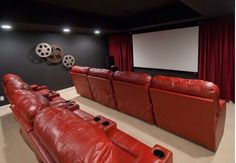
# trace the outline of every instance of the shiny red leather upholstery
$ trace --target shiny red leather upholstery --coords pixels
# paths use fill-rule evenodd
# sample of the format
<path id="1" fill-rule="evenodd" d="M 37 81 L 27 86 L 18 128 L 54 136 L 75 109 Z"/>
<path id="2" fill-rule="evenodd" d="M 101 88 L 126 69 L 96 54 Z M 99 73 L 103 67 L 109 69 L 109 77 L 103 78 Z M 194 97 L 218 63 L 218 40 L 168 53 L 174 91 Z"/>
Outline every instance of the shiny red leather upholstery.
<path id="1" fill-rule="evenodd" d="M 152 149 L 144 144 L 138 141 L 137 140 L 121 131 L 122 130 L 115 129 L 108 133 L 108 135 L 111 140 L 118 149 L 119 157 L 119 162 L 124 163 L 136 162 L 141 163 L 171 163 L 173 162 L 172 153 L 167 149 L 161 146 L 157 145 L 155 145 Z M 154 151 L 155 151 L 157 150 L 163 154 L 164 155 L 154 155 Z"/>
<path id="2" fill-rule="evenodd" d="M 73 111 L 80 108 L 79 107 L 79 106 L 74 103 L 75 102 L 65 100 L 59 96 L 57 99 L 53 99 L 53 101 L 51 101 L 47 98 L 35 92 L 27 90 L 17 90 L 14 95 L 11 96 L 11 100 L 13 105 L 12 108 L 12 109 L 15 114 L 16 115 L 20 114 L 21 115 L 16 117 L 17 121 L 21 121 L 24 127 L 29 128 L 27 127 L 29 124 L 31 127 L 35 117 L 35 116 L 38 112 L 46 107 L 52 106 L 56 106 L 59 107 Z M 24 123 L 26 122 L 27 124 Z"/>
<path id="3" fill-rule="evenodd" d="M 28 90 L 36 92 L 40 94 L 48 94 L 49 92 L 47 86 L 43 85 L 44 86 L 33 84 L 34 85 L 30 85 L 26 83 L 18 76 L 14 74 L 7 74 L 3 76 L 3 81 L 2 86 L 3 84 L 4 91 L 10 103 L 11 103 L 11 99 L 10 96 L 11 96 L 16 92 L 19 90 Z"/>
<path id="4" fill-rule="evenodd" d="M 210 82 L 199 80 L 193 80 L 171 77 L 167 77 L 159 75 L 153 78 L 152 79 L 152 85 L 150 84 L 151 77 L 147 74 L 142 73 L 124 72 L 116 71 L 113 75 L 113 79 L 105 71 L 103 72 L 96 69 L 91 69 L 90 75 L 93 82 L 89 83 L 93 87 L 92 92 L 98 92 L 96 96 L 105 98 L 108 97 L 105 93 L 100 93 L 105 87 L 109 87 L 109 83 L 103 85 L 97 81 L 106 78 L 111 79 L 116 102 L 116 106 L 118 110 L 124 112 L 133 116 L 151 123 L 155 120 L 155 124 L 167 130 L 177 134 L 199 144 L 200 144 L 209 149 L 215 151 L 219 144 L 224 131 L 226 101 L 219 99 L 219 90 L 217 86 Z M 103 102 L 99 102 L 105 105 L 110 106 Z M 150 94 L 152 99 L 150 101 Z"/>
<path id="5" fill-rule="evenodd" d="M 217 99 L 219 98 L 219 89 L 215 84 L 201 80 L 196 80 L 186 79 L 174 77 L 170 77 L 159 75 L 158 75 L 152 79 L 152 87 L 166 90 L 181 93 L 195 96 L 208 98 Z"/>
<path id="6" fill-rule="evenodd" d="M 13 113 L 13 115 L 15 119 L 18 123 L 20 126 L 20 128 L 26 132 L 29 132 L 33 130 L 33 128 L 32 124 L 27 121 L 20 113 L 14 105 L 12 105 L 10 106 Z"/>
<path id="7" fill-rule="evenodd" d="M 12 99 L 13 98 L 12 102 L 23 118 L 30 124 L 32 124 L 35 116 L 38 112 L 40 110 L 48 106 L 49 106 L 49 104 L 48 100 L 44 97 L 34 92 L 26 90 L 20 90 L 22 91 L 18 91 L 13 95 Z"/>
<path id="8" fill-rule="evenodd" d="M 144 144 L 138 141 L 120 130 L 116 128 L 116 123 L 100 115 L 97 116 L 93 118 L 92 116 L 80 110 L 76 110 L 74 113 L 81 117 L 85 120 L 94 125 L 105 132 L 111 141 L 112 141 L 114 148 L 116 148 L 116 152 L 118 153 L 118 162 L 125 163 L 135 162 L 136 163 L 157 163 L 173 163 L 172 152 L 165 148 L 158 145 L 155 145 L 152 149 Z M 158 150 L 161 155 L 156 155 L 155 156 L 154 151 Z"/>
<path id="9" fill-rule="evenodd" d="M 93 98 L 88 81 L 87 76 L 88 72 L 90 68 L 89 67 L 73 66 L 71 69 L 70 73 L 72 78 L 72 80 L 76 89 L 77 93 L 81 95 L 82 96 L 92 99 L 93 99 Z"/>
<path id="10" fill-rule="evenodd" d="M 199 144 L 211 150 L 216 151 L 219 144 L 224 131 L 225 113 L 226 102 L 219 99 L 219 90 L 217 86 L 210 82 L 199 80 L 194 80 L 171 77 L 168 77 L 159 75 L 152 78 L 152 88 L 150 90 L 155 118 L 155 124 L 160 127 L 167 130 L 186 138 Z"/>
<path id="11" fill-rule="evenodd" d="M 20 125 L 20 133 L 27 144 L 35 154 L 39 162 L 50 163 L 54 163 L 58 162 L 62 163 L 75 162 L 100 162 L 139 163 L 172 163 L 172 154 L 169 150 L 157 145 L 152 149 L 133 138 L 116 128 L 116 123 L 102 116 L 93 117 L 93 116 L 79 109 L 79 105 L 72 101 L 67 101 L 60 97 L 57 92 L 48 90 L 48 94 L 41 94 L 35 90 L 35 86 L 33 85 L 30 90 L 22 89 L 15 90 L 12 96 L 9 96 L 12 102 L 11 108 L 15 118 Z M 154 154 L 158 148 L 162 153 L 160 156 Z M 5 93 L 9 93 L 7 89 Z"/>
<path id="12" fill-rule="evenodd" d="M 30 85 L 31 89 L 36 92 L 43 95 L 44 94 L 48 94 L 49 93 L 49 89 L 48 88 L 46 85 L 41 85 L 34 84 Z"/>
<path id="13" fill-rule="evenodd" d="M 5 85 L 3 82 L 4 86 L 4 90 L 9 100 L 10 96 L 11 96 L 18 90 L 31 90 L 31 89 L 30 85 L 26 83 L 20 79 L 15 79 L 14 81 L 11 77 L 11 80 L 8 80 Z"/>
<path id="14" fill-rule="evenodd" d="M 113 76 L 113 86 L 116 99 L 117 103 L 117 108 L 121 111 L 148 122 L 153 124 L 153 118 L 152 107 L 149 95 L 149 87 L 151 79 L 151 78 L 148 74 L 131 72 L 122 72 L 116 71 Z"/>
<path id="15" fill-rule="evenodd" d="M 116 128 L 116 124 L 110 120 L 98 115 L 94 118 L 90 115 L 83 116 L 87 113 L 77 112 L 76 114 L 60 108 L 50 108 L 42 110 L 38 113 L 35 119 L 35 133 L 49 153 L 57 162 L 101 162 L 138 163 L 173 163 L 172 153 L 163 147 L 156 145 L 152 149 Z M 162 155 L 155 155 L 153 152 L 157 150 L 161 151 Z M 104 122 L 111 122 L 108 124 L 104 125 Z M 100 117 L 100 120 L 95 119 Z"/>
<path id="16" fill-rule="evenodd" d="M 3 76 L 3 84 L 6 85 L 8 81 L 16 80 L 20 80 L 23 81 L 18 75 L 12 74 L 7 74 Z"/>
<path id="17" fill-rule="evenodd" d="M 89 71 L 88 79 L 92 94 L 95 101 L 100 103 L 104 105 L 112 108 L 116 108 L 116 104 L 115 100 L 114 95 L 112 84 L 112 71 L 106 69 L 102 69 L 90 68 Z"/>
<path id="18" fill-rule="evenodd" d="M 56 162 L 66 163 L 67 162 L 112 162 L 117 162 L 117 153 L 112 143 L 109 139 L 101 130 L 90 124 L 85 121 L 71 112 L 61 109 L 44 109 L 36 116 L 35 121 L 34 128 L 36 134 L 47 149 L 53 157 Z"/>
<path id="19" fill-rule="evenodd" d="M 39 162 L 48 163 L 56 163 L 55 161 L 44 146 L 41 142 L 37 136 L 36 136 L 34 131 L 26 132 L 24 130 L 20 129 L 20 133 L 23 139 L 34 153 L 35 153 L 35 155 Z"/>
<path id="20" fill-rule="evenodd" d="M 151 76 L 145 73 L 128 72 L 126 72 L 116 71 L 114 75 L 114 79 L 118 80 L 119 81 L 129 82 L 132 83 L 144 86 L 150 86 Z"/>

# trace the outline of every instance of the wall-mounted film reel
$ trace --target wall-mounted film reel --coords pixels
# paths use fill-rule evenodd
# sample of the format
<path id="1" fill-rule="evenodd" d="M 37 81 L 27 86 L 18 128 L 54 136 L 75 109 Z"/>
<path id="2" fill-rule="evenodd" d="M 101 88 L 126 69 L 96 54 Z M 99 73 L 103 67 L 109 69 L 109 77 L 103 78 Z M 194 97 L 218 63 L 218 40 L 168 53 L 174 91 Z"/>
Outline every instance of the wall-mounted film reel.
<path id="1" fill-rule="evenodd" d="M 64 54 L 63 50 L 60 46 L 56 45 L 51 45 L 52 52 L 50 56 L 48 57 L 47 58 L 48 63 L 53 64 L 57 64 L 61 62 L 64 56 Z"/>
<path id="2" fill-rule="evenodd" d="M 71 55 L 65 55 L 63 58 L 62 62 L 65 67 L 67 68 L 71 68 L 75 63 L 75 58 Z"/>
<path id="3" fill-rule="evenodd" d="M 36 47 L 35 49 L 36 53 L 39 57 L 45 58 L 51 55 L 52 50 L 50 45 L 46 43 L 39 43 Z"/>

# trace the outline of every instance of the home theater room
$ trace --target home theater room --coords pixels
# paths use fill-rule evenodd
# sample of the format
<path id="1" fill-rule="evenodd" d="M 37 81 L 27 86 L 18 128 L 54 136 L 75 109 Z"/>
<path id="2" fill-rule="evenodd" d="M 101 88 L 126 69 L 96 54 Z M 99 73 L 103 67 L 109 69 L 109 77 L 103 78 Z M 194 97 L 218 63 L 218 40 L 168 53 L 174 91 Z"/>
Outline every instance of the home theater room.
<path id="1" fill-rule="evenodd" d="M 235 163 L 235 158 L 235 0 L 150 0 L 144 1 L 126 0 L 83 0 L 7 0 L 0 5 L 0 74 L 1 79 L 0 100 L 0 163 Z"/>

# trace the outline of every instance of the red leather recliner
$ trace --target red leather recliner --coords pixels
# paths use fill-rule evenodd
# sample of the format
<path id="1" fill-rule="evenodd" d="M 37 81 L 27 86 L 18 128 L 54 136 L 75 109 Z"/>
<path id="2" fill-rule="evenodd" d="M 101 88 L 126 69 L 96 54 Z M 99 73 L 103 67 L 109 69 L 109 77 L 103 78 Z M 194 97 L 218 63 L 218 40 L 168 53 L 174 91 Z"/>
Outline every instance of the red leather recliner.
<path id="1" fill-rule="evenodd" d="M 122 72 L 116 71 L 113 76 L 113 86 L 116 99 L 117 103 L 117 109 L 121 111 L 148 122 L 149 123 L 153 123 L 153 118 L 152 107 L 149 95 L 149 89 L 151 78 L 152 77 L 147 74 L 143 73 L 127 72 Z"/>
<path id="2" fill-rule="evenodd" d="M 225 118 L 226 110 L 226 102 L 219 99 L 219 90 L 217 86 L 210 82 L 199 80 L 194 80 L 171 77 L 168 77 L 159 75 L 152 78 L 152 87 L 150 90 L 151 97 L 153 105 L 153 109 L 155 117 L 155 124 L 160 127 L 167 130 L 200 144 L 211 150 L 216 151 L 222 137 L 224 129 Z"/>
<path id="3" fill-rule="evenodd" d="M 112 108 L 116 108 L 116 102 L 114 97 L 114 93 L 112 85 L 112 71 L 105 69 L 101 69 L 91 68 L 90 70 L 89 68 L 88 79 L 89 83 L 93 97 L 95 101 L 100 103 L 104 105 Z"/>
<path id="4" fill-rule="evenodd" d="M 70 73 L 75 87 L 78 94 L 80 94 L 80 95 L 88 98 L 93 99 L 92 93 L 88 82 L 87 75 L 90 68 L 89 67 L 73 66 L 71 69 Z"/>

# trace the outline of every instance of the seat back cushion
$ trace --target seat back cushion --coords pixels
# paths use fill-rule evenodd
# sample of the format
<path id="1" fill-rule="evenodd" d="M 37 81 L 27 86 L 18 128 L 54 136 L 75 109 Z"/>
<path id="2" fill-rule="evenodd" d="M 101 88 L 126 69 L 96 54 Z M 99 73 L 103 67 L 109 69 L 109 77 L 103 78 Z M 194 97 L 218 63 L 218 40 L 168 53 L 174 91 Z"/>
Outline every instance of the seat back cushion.
<path id="1" fill-rule="evenodd" d="M 30 85 L 19 79 L 14 79 L 7 81 L 7 82 L 4 86 L 6 95 L 10 98 L 10 96 L 11 96 L 16 92 L 14 91 L 21 90 L 32 90 L 30 86 Z"/>
<path id="2" fill-rule="evenodd" d="M 112 108 L 116 108 L 116 104 L 113 91 L 111 79 L 112 79 L 112 71 L 104 69 L 97 69 L 93 68 L 89 70 L 89 72 L 88 79 L 91 90 L 95 101 L 100 103 L 104 105 Z"/>
<path id="3" fill-rule="evenodd" d="M 23 81 L 18 75 L 12 74 L 7 74 L 3 76 L 3 84 L 7 84 L 7 82 L 13 80 L 17 80 L 15 79 Z"/>
<path id="4" fill-rule="evenodd" d="M 82 96 L 92 99 L 93 99 L 92 95 L 88 81 L 87 76 L 89 69 L 89 67 L 73 66 L 70 72 L 72 79 L 73 82 L 77 92 L 79 94 Z"/>
<path id="5" fill-rule="evenodd" d="M 110 163 L 117 162 L 117 153 L 112 143 L 103 131 L 91 124 L 69 111 L 64 109 L 56 108 L 50 108 L 40 111 L 37 115 L 34 123 L 35 133 L 46 148 L 56 161 L 57 162 L 69 162 L 73 163 L 82 162 L 86 163 L 95 162 L 105 162 Z"/>
<path id="6" fill-rule="evenodd" d="M 159 75 L 152 78 L 152 88 L 150 90 L 151 97 L 153 105 L 153 110 L 155 117 L 156 125 L 168 130 L 193 141 L 206 147 L 209 149 L 215 149 L 215 135 L 217 116 L 219 112 L 219 90 L 217 86 L 210 82 L 200 80 L 184 79 L 180 78 L 168 77 Z"/>
<path id="7" fill-rule="evenodd" d="M 87 74 L 90 68 L 90 67 L 76 66 L 76 65 L 71 68 L 71 72 L 85 74 Z"/>
<path id="8" fill-rule="evenodd" d="M 121 111 L 148 122 L 153 124 L 153 116 L 151 108 L 152 108 L 149 95 L 149 87 L 151 78 L 149 75 L 141 73 L 123 72 L 115 72 L 113 76 L 114 78 L 113 82 L 113 86 L 117 104 L 117 108 Z"/>
<path id="9" fill-rule="evenodd" d="M 174 77 L 170 77 L 159 75 L 158 75 L 152 78 L 152 87 L 164 90 L 167 90 L 180 93 L 186 94 L 194 96 L 202 97 L 207 98 L 219 100 L 219 87 L 211 82 L 201 80 L 193 79 L 186 79 Z"/>
<path id="10" fill-rule="evenodd" d="M 164 82 L 167 80 L 159 81 L 162 78 L 155 78 L 152 82 L 153 88 L 150 89 L 150 93 L 152 101 L 153 106 L 153 110 L 155 118 L 155 124 L 160 127 L 170 131 L 204 146 L 211 149 L 214 145 L 215 141 L 214 136 L 218 110 L 219 106 L 215 99 L 218 96 L 211 92 L 204 94 L 204 92 L 212 89 L 200 85 L 196 86 L 196 81 L 192 82 L 192 79 L 188 82 L 185 78 L 182 86 L 172 78 L 172 82 L 170 81 Z M 198 97 L 201 95 L 198 91 L 200 91 L 203 93 L 202 97 Z M 214 93 L 216 91 L 212 88 Z M 185 89 L 181 88 L 185 86 Z M 206 90 L 203 87 L 207 88 Z M 197 88 L 199 86 L 199 90 Z"/>
<path id="11" fill-rule="evenodd" d="M 15 107 L 22 117 L 30 124 L 32 124 L 35 116 L 38 112 L 40 110 L 48 106 L 49 106 L 49 104 L 48 100 L 44 97 L 40 95 L 35 92 L 26 90 L 20 90 L 22 91 L 18 91 L 13 95 L 12 99 L 13 102 Z"/>

